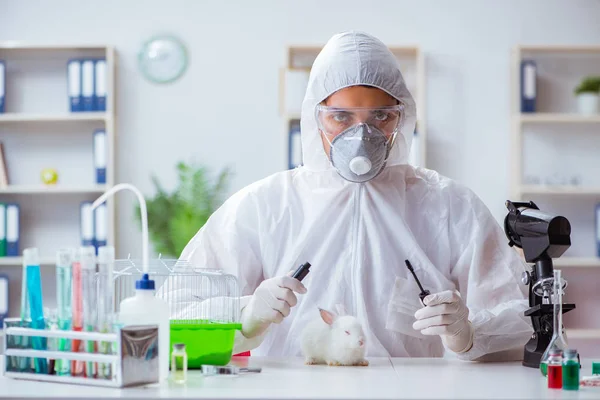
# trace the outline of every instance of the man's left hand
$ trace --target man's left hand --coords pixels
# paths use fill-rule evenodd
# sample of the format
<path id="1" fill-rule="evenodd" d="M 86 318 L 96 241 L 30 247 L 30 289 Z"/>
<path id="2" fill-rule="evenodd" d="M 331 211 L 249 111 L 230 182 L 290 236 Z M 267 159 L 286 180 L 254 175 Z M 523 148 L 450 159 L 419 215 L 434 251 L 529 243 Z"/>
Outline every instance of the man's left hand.
<path id="1" fill-rule="evenodd" d="M 417 321 L 413 323 L 413 328 L 420 331 L 424 335 L 437 335 L 441 336 L 443 343 L 451 350 L 456 353 L 462 353 L 471 349 L 473 342 L 473 329 L 468 319 L 469 314 L 469 310 L 457 291 L 450 291 L 450 290 L 429 295 L 422 300 L 426 307 L 420 309 L 414 314 Z"/>

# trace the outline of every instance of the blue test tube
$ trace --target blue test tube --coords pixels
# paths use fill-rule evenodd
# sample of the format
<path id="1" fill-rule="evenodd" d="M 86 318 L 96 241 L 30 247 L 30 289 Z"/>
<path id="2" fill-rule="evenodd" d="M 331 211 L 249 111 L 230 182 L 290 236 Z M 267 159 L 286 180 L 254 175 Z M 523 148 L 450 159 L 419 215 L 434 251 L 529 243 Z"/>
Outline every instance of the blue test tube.
<path id="1" fill-rule="evenodd" d="M 45 330 L 46 326 L 43 310 L 43 304 L 39 256 L 37 248 L 24 249 L 23 256 L 23 261 L 26 268 L 26 273 L 28 300 L 30 309 L 31 327 L 35 329 Z M 48 363 L 46 358 L 37 357 L 34 359 L 35 373 L 48 374 Z M 34 350 L 47 350 L 47 339 L 42 337 L 32 337 L 32 343 Z"/>

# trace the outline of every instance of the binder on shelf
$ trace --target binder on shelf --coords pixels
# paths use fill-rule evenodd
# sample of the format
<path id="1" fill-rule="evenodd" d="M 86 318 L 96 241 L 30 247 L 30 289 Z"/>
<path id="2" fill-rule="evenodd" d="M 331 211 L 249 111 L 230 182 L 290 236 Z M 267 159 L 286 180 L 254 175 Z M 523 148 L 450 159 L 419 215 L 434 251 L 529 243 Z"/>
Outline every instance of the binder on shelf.
<path id="1" fill-rule="evenodd" d="M 1 60 L 0 61 L 0 113 L 4 113 L 5 111 L 5 96 L 6 88 L 5 90 L 6 84 L 6 66 L 5 61 Z"/>
<path id="2" fill-rule="evenodd" d="M 94 107 L 94 111 L 98 111 L 102 112 L 106 111 L 107 82 L 106 73 L 106 59 L 99 59 L 95 61 L 94 68 L 94 94 L 95 100 Z"/>
<path id="3" fill-rule="evenodd" d="M 94 132 L 94 141 L 93 145 L 94 157 L 94 164 L 96 180 L 96 184 L 106 184 L 107 151 L 106 140 L 106 133 L 104 129 L 99 129 Z"/>
<path id="4" fill-rule="evenodd" d="M 4 319 L 8 316 L 9 310 L 9 280 L 8 276 L 4 274 L 0 274 L 0 326 L 3 326 Z"/>
<path id="5" fill-rule="evenodd" d="M 532 60 L 523 60 L 521 64 L 521 81 L 520 79 L 521 86 L 520 90 L 521 100 L 521 113 L 531 113 L 536 112 L 537 84 L 537 68 L 536 63 Z"/>
<path id="6" fill-rule="evenodd" d="M 2 203 L 0 203 L 0 257 L 2 257 L 6 256 L 6 227 L 7 229 L 6 220 L 6 204 Z"/>
<path id="7" fill-rule="evenodd" d="M 6 256 L 15 257 L 20 255 L 19 247 L 20 231 L 20 210 L 18 204 L 6 204 Z"/>
<path id="8" fill-rule="evenodd" d="M 94 111 L 94 60 L 90 59 L 82 60 L 81 69 L 81 78 L 82 82 L 81 86 L 82 100 L 82 111 Z"/>
<path id="9" fill-rule="evenodd" d="M 96 253 L 98 253 L 98 248 L 107 245 L 107 216 L 106 218 L 107 210 L 105 203 L 97 207 L 94 211 L 94 219 L 95 243 Z"/>
<path id="10" fill-rule="evenodd" d="M 82 111 L 82 97 L 81 66 L 81 61 L 73 59 L 68 61 L 67 70 L 68 93 L 70 105 L 70 112 L 77 112 Z"/>
<path id="11" fill-rule="evenodd" d="M 293 169 L 302 165 L 302 151 L 300 121 L 298 120 L 290 121 L 290 125 L 288 149 L 288 164 L 289 169 Z"/>
<path id="12" fill-rule="evenodd" d="M 4 150 L 4 146 L 2 142 L 0 142 L 0 188 L 5 188 L 7 187 L 9 183 L 8 178 L 8 173 L 5 155 Z"/>
<path id="13" fill-rule="evenodd" d="M 81 246 L 94 246 L 94 217 L 92 207 L 92 202 L 86 202 L 81 202 L 80 211 L 80 224 Z"/>

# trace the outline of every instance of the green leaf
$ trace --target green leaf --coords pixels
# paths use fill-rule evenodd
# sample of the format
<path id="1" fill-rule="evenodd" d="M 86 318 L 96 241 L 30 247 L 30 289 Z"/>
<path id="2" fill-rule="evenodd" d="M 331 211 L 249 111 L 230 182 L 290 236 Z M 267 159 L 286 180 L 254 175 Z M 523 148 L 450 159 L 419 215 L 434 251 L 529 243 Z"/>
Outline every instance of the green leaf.
<path id="1" fill-rule="evenodd" d="M 179 182 L 175 190 L 171 194 L 166 191 L 155 176 L 152 176 L 152 181 L 156 191 L 155 195 L 146 199 L 148 214 L 148 221 L 149 235 L 156 251 L 168 257 L 179 257 L 184 248 L 197 231 L 204 226 L 212 214 L 222 204 L 228 187 L 231 170 L 227 168 L 220 172 L 215 182 L 212 181 L 209 171 L 206 167 L 178 162 L 176 168 Z M 140 213 L 139 206 L 136 206 L 135 221 L 140 221 Z"/>

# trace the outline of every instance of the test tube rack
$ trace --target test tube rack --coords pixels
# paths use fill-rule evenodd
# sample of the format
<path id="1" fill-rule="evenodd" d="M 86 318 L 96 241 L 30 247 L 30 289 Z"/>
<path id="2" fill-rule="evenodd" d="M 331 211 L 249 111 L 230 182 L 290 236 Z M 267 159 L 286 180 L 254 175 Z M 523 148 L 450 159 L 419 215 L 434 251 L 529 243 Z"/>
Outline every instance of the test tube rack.
<path id="1" fill-rule="evenodd" d="M 121 327 L 114 333 L 85 332 L 66 330 L 35 329 L 26 327 L 20 318 L 6 318 L 4 322 L 4 347 L 2 372 L 5 377 L 18 379 L 119 388 L 159 382 L 158 335 L 158 326 L 129 326 Z M 37 359 L 77 361 L 111 365 L 111 378 L 103 378 L 79 376 L 66 376 L 36 373 L 31 367 L 31 359 Z M 33 341 L 27 338 L 44 338 L 57 341 L 62 340 L 76 340 L 108 343 L 110 349 L 115 349 L 109 354 L 35 349 L 29 344 Z M 26 364 L 25 368 L 19 367 Z"/>

